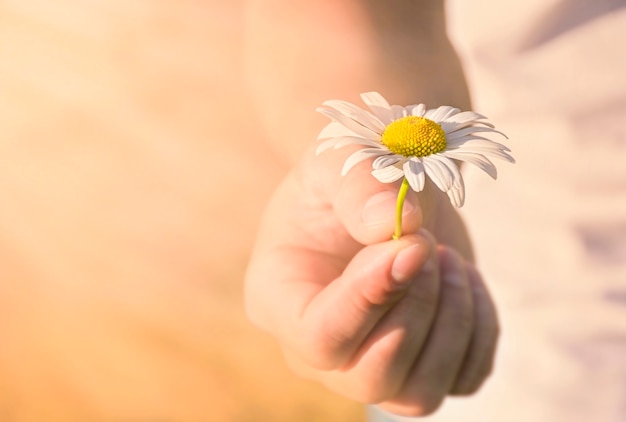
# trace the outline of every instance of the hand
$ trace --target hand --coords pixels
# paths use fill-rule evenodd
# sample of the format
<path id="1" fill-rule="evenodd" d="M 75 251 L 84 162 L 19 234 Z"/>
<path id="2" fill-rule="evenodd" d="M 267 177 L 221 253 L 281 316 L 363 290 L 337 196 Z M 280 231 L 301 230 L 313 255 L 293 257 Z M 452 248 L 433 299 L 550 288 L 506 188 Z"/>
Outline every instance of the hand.
<path id="1" fill-rule="evenodd" d="M 248 270 L 246 282 L 246 307 L 251 320 L 277 338 L 294 370 L 304 377 L 320 381 L 330 389 L 350 398 L 367 403 L 376 403 L 394 413 L 410 416 L 424 415 L 433 412 L 448 394 L 470 394 L 480 386 L 491 370 L 498 331 L 495 309 L 479 273 L 457 250 L 469 257 L 469 242 L 461 221 L 444 196 L 430 190 L 420 195 L 410 192 L 404 207 L 403 230 L 407 234 L 398 240 L 389 240 L 394 229 L 395 203 L 399 185 L 378 183 L 370 174 L 371 163 L 363 162 L 341 178 L 339 169 L 352 150 L 346 147 L 317 157 L 310 151 L 280 185 L 268 206 Z M 428 226 L 445 246 L 436 241 L 423 227 Z"/>

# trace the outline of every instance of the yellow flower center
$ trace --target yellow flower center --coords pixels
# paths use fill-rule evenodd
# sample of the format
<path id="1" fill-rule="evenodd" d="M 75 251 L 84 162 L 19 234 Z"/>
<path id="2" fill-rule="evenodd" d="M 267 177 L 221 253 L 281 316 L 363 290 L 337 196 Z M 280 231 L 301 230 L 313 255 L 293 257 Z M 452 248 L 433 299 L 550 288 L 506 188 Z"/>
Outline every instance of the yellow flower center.
<path id="1" fill-rule="evenodd" d="M 422 157 L 438 153 L 444 151 L 447 145 L 446 141 L 445 132 L 439 124 L 433 121 L 422 117 L 412 116 L 408 116 L 394 121 L 387 126 L 383 132 L 381 142 L 393 153 L 407 157 Z"/>

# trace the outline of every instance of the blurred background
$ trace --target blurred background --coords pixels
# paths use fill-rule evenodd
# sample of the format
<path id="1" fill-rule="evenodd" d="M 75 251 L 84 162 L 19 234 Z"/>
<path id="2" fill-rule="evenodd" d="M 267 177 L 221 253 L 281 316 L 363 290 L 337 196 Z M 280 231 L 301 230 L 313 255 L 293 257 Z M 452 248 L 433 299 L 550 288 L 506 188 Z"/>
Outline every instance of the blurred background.
<path id="1" fill-rule="evenodd" d="M 3 0 L 0 4 L 0 421 L 113 421 L 142 422 L 171 421 L 353 421 L 364 416 L 361 407 L 332 395 L 314 384 L 298 380 L 289 373 L 273 340 L 247 323 L 242 306 L 242 281 L 250 245 L 263 205 L 288 165 L 268 149 L 261 138 L 243 86 L 241 60 L 242 24 L 241 1 L 89 0 Z"/>
<path id="2" fill-rule="evenodd" d="M 293 132 L 312 136 L 325 120 L 311 111 L 321 100 L 339 97 L 353 102 L 362 88 L 379 90 L 395 102 L 422 101 L 431 106 L 465 103 L 462 75 L 446 39 L 430 31 L 444 20 L 439 1 L 396 1 L 396 6 L 415 7 L 421 13 L 390 12 L 385 3 L 372 1 L 304 2 L 249 0 L 245 14 L 242 0 L 57 0 L 0 0 L 0 422 L 60 421 L 147 422 L 225 421 L 230 422 L 347 422 L 363 420 L 364 409 L 290 374 L 273 339 L 248 324 L 242 306 L 242 281 L 254 233 L 267 198 L 307 139 L 293 139 Z M 463 212 L 475 241 L 479 261 L 500 310 L 503 334 L 495 375 L 475 399 L 448 401 L 436 420 L 543 422 L 623 421 L 626 371 L 626 222 L 626 173 L 624 169 L 626 99 L 624 33 L 626 14 L 625 0 L 533 0 L 515 2 L 449 0 L 449 32 L 460 51 L 475 106 L 508 135 L 517 165 L 503 167 L 497 184 L 470 167 L 465 175 L 469 194 Z M 364 28 L 369 18 L 388 36 L 374 40 Z M 366 4 L 367 15 L 353 5 Z"/>

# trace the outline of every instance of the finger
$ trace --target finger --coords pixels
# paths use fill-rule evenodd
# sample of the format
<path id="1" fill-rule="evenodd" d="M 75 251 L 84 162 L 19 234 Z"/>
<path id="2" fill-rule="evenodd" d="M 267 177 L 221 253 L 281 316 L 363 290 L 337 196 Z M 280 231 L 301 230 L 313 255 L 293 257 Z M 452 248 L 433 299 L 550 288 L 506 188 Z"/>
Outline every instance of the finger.
<path id="1" fill-rule="evenodd" d="M 471 288 L 473 294 L 475 327 L 470 346 L 461 370 L 457 376 L 456 382 L 452 390 L 452 394 L 465 395 L 474 393 L 489 375 L 493 366 L 499 330 L 496 308 L 484 283 L 480 274 L 472 264 L 466 264 Z"/>
<path id="2" fill-rule="evenodd" d="M 361 345 L 379 321 L 392 307 L 406 295 L 414 276 L 422 266 L 431 253 L 432 247 L 430 239 L 419 235 L 410 235 L 396 241 L 391 241 L 366 247 L 349 263 L 342 275 L 324 288 L 309 302 L 303 312 L 299 323 L 293 327 L 292 336 L 299 339 L 298 349 L 309 364 L 319 369 L 334 369 L 343 366 L 352 359 Z"/>
<path id="3" fill-rule="evenodd" d="M 439 308 L 426 344 L 401 392 L 392 402 L 384 403 L 382 407 L 395 413 L 410 416 L 420 416 L 429 414 L 435 411 L 452 388 L 465 356 L 473 330 L 473 306 L 468 278 L 462 258 L 455 252 L 450 249 L 441 247 L 440 252 L 440 268 L 442 279 Z"/>
<path id="4" fill-rule="evenodd" d="M 439 290 L 438 262 L 434 238 L 424 231 L 420 230 L 419 234 L 429 238 L 431 248 L 429 255 L 424 263 L 412 277 L 405 295 L 380 319 L 349 362 L 339 370 L 326 373 L 323 380 L 332 390 L 357 401 L 371 403 L 377 403 L 396 395 L 402 386 L 429 332 L 437 305 Z"/>
<path id="5" fill-rule="evenodd" d="M 439 288 L 439 267 L 435 239 L 423 230 L 419 233 L 428 236 L 431 242 L 430 254 L 424 264 L 414 276 L 406 293 L 382 318 L 366 339 L 349 367 L 353 377 L 346 379 L 347 384 L 343 390 L 349 392 L 348 396 L 361 402 L 376 403 L 387 400 L 398 394 L 425 343 L 435 316 L 438 304 Z M 353 383 L 353 378 L 362 381 Z"/>
<path id="6" fill-rule="evenodd" d="M 359 147 L 349 146 L 338 149 L 326 151 L 317 157 L 311 151 L 301 166 L 302 183 L 334 209 L 338 218 L 351 236 L 361 244 L 370 244 L 388 240 L 394 231 L 397 199 L 400 185 L 400 181 L 392 183 L 382 183 L 372 176 L 372 159 L 365 160 L 356 165 L 342 177 L 341 173 L 344 163 Z M 403 233 L 413 233 L 421 227 L 422 217 L 417 194 L 409 189 L 403 208 Z M 311 178 L 309 174 L 317 174 L 317 178 Z"/>

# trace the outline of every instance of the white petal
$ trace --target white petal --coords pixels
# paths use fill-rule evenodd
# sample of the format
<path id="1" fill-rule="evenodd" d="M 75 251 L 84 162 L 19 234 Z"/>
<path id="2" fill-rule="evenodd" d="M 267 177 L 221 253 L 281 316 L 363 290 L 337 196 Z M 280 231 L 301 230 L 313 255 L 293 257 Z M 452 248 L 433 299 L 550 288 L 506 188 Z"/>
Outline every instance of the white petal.
<path id="1" fill-rule="evenodd" d="M 386 151 L 379 149 L 361 149 L 349 156 L 346 160 L 342 169 L 341 174 L 343 176 L 347 174 L 355 165 L 363 161 L 376 156 L 387 153 Z"/>
<path id="2" fill-rule="evenodd" d="M 446 116 L 450 114 L 458 113 L 459 109 L 454 107 L 446 106 L 442 106 L 428 110 L 424 113 L 424 117 L 433 121 L 438 122 L 443 121 Z"/>
<path id="3" fill-rule="evenodd" d="M 457 189 L 451 188 L 447 193 L 447 195 L 452 205 L 457 208 L 460 208 L 462 205 L 459 193 Z"/>
<path id="4" fill-rule="evenodd" d="M 378 142 L 363 138 L 357 137 L 340 137 L 336 138 L 336 142 L 333 148 L 338 149 L 348 145 L 363 145 L 368 147 L 377 148 L 381 148 L 386 151 L 387 149 Z"/>
<path id="5" fill-rule="evenodd" d="M 499 149 L 476 147 L 473 147 L 465 149 L 465 148 L 454 149 L 450 151 L 461 151 L 465 152 L 466 151 L 475 153 L 483 155 L 488 158 L 496 158 L 513 163 L 515 163 L 515 159 L 505 151 Z"/>
<path id="6" fill-rule="evenodd" d="M 444 155 L 442 154 L 436 154 L 432 157 L 440 162 L 449 170 L 452 175 L 453 182 L 461 177 L 461 172 L 458 165 L 453 161 Z"/>
<path id="7" fill-rule="evenodd" d="M 495 133 L 507 137 L 503 133 L 499 131 L 492 128 L 486 127 L 480 127 L 473 126 L 465 128 L 454 130 L 450 132 L 446 132 L 446 140 L 455 140 L 476 133 L 484 132 Z"/>
<path id="8" fill-rule="evenodd" d="M 329 107 L 319 107 L 315 110 L 322 114 L 342 124 L 350 130 L 356 134 L 365 138 L 375 140 L 380 138 L 380 134 L 367 127 L 360 123 L 343 114 L 339 111 Z"/>
<path id="9" fill-rule="evenodd" d="M 393 165 L 397 163 L 403 159 L 398 156 L 399 155 L 394 154 L 390 154 L 388 155 L 380 156 L 375 159 L 372 165 L 372 168 L 376 170 L 379 169 Z"/>
<path id="10" fill-rule="evenodd" d="M 451 202 L 454 207 L 459 208 L 463 206 L 465 198 L 465 192 L 464 181 L 461 175 L 453 187 L 447 192 L 447 194 Z"/>
<path id="11" fill-rule="evenodd" d="M 394 118 L 394 120 L 396 120 L 408 116 L 407 111 L 404 107 L 397 105 L 392 105 L 391 107 Z"/>
<path id="12" fill-rule="evenodd" d="M 338 149 L 350 145 L 361 145 L 369 147 L 377 148 L 381 148 L 381 144 L 377 142 L 367 139 L 355 136 L 339 136 L 324 141 L 318 145 L 315 151 L 315 154 L 318 155 L 330 149 Z"/>
<path id="13" fill-rule="evenodd" d="M 452 183 L 449 189 L 445 190 L 453 205 L 458 208 L 462 206 L 464 202 L 464 197 L 465 195 L 463 178 L 457 165 L 450 159 L 442 155 L 438 154 L 431 157 L 438 161 L 450 172 L 452 179 Z"/>
<path id="14" fill-rule="evenodd" d="M 419 192 L 424 189 L 425 181 L 425 173 L 424 166 L 420 158 L 415 157 L 407 161 L 403 166 L 404 174 L 409 184 L 414 191 Z"/>
<path id="15" fill-rule="evenodd" d="M 448 145 L 447 151 L 452 151 L 475 152 L 487 156 L 491 156 L 514 163 L 515 161 L 513 157 L 507 153 L 511 151 L 506 146 L 486 139 L 475 140 L 466 141 L 466 142 L 459 145 Z"/>
<path id="16" fill-rule="evenodd" d="M 454 161 L 442 154 L 435 154 L 432 158 L 442 163 L 449 171 L 452 177 L 452 185 L 456 185 L 458 180 L 462 177 L 458 165 Z"/>
<path id="17" fill-rule="evenodd" d="M 490 152 L 489 154 L 497 158 L 502 159 L 511 163 L 515 163 L 516 162 L 514 158 L 506 152 L 504 151 L 493 151 L 495 152 Z"/>
<path id="18" fill-rule="evenodd" d="M 321 130 L 317 138 L 319 140 L 331 138 L 341 136 L 357 136 L 357 134 L 352 131 L 342 124 L 338 122 L 331 122 L 325 127 Z"/>
<path id="19" fill-rule="evenodd" d="M 468 126 L 472 124 L 470 124 L 462 125 L 457 123 L 451 122 L 441 122 L 439 123 L 444 132 L 446 133 L 450 133 Z"/>
<path id="20" fill-rule="evenodd" d="M 476 135 L 470 135 L 463 139 L 451 140 L 447 140 L 447 144 L 449 148 L 465 148 L 482 147 L 495 149 L 505 151 L 511 151 L 508 147 L 500 143 L 496 142 L 484 137 Z"/>
<path id="21" fill-rule="evenodd" d="M 493 128 L 495 126 L 485 120 L 480 120 L 486 118 L 486 117 L 472 111 L 464 111 L 464 112 L 457 114 L 451 116 L 445 119 L 445 121 L 439 122 L 442 128 L 446 133 L 472 126 L 481 126 Z"/>
<path id="22" fill-rule="evenodd" d="M 434 121 L 433 116 L 436 113 L 437 109 L 428 109 L 425 113 L 423 117 L 427 118 Z"/>
<path id="23" fill-rule="evenodd" d="M 321 143 L 316 147 L 315 154 L 318 155 L 328 150 L 333 148 L 337 142 L 337 138 L 332 138 Z"/>
<path id="24" fill-rule="evenodd" d="M 426 111 L 425 105 L 423 104 L 419 104 L 406 107 L 409 111 L 411 113 L 409 114 L 414 116 L 423 117 Z"/>
<path id="25" fill-rule="evenodd" d="M 447 166 L 435 158 L 435 154 L 430 156 L 423 157 L 423 162 L 426 174 L 441 191 L 446 192 L 450 189 L 453 184 L 453 178 L 451 173 Z"/>
<path id="26" fill-rule="evenodd" d="M 486 119 L 486 117 L 482 115 L 472 111 L 464 111 L 453 115 L 445 119 L 445 122 L 456 123 L 460 123 L 460 124 L 482 120 Z M 484 122 L 480 122 L 487 125 L 491 125 L 490 123 Z"/>
<path id="27" fill-rule="evenodd" d="M 344 115 L 361 124 L 378 133 L 382 133 L 386 126 L 375 116 L 371 113 L 349 102 L 338 100 L 330 100 L 324 102 L 323 105 L 336 109 Z"/>
<path id="28" fill-rule="evenodd" d="M 474 165 L 478 167 L 484 171 L 495 180 L 497 177 L 497 169 L 495 165 L 487 158 L 483 155 L 478 153 L 456 150 L 454 151 L 447 151 L 443 153 L 447 157 L 467 162 Z"/>
<path id="29" fill-rule="evenodd" d="M 361 97 L 366 105 L 367 105 L 375 116 L 379 118 L 382 123 L 387 124 L 391 123 L 394 119 L 394 117 L 389 104 L 382 95 L 377 92 L 370 92 L 361 94 Z"/>
<path id="30" fill-rule="evenodd" d="M 398 180 L 404 176 L 404 172 L 396 167 L 394 166 L 389 166 L 381 169 L 377 169 L 372 171 L 372 175 L 379 181 L 383 183 L 390 183 L 394 182 Z"/>
<path id="31" fill-rule="evenodd" d="M 456 108 L 448 106 L 441 106 L 436 109 L 432 109 L 427 111 L 424 117 L 437 122 L 445 121 L 447 117 L 457 114 L 460 110 Z"/>
<path id="32" fill-rule="evenodd" d="M 493 128 L 495 126 L 485 121 L 470 121 L 463 123 L 459 123 L 447 121 L 439 122 L 443 130 L 447 133 L 453 132 L 462 129 L 470 127 L 488 127 Z"/>
<path id="33" fill-rule="evenodd" d="M 450 159 L 444 156 L 437 154 L 425 157 L 424 156 L 423 160 L 426 173 L 436 186 L 443 192 L 447 192 L 460 183 L 461 175 L 458 166 Z"/>

